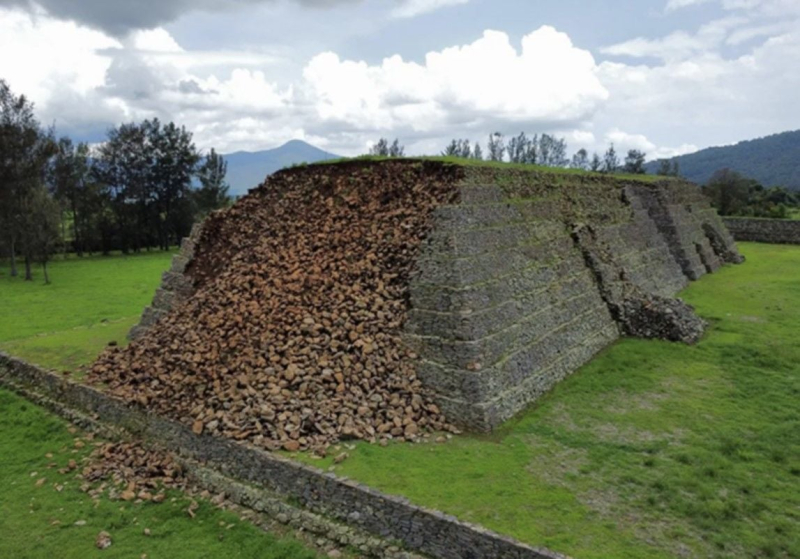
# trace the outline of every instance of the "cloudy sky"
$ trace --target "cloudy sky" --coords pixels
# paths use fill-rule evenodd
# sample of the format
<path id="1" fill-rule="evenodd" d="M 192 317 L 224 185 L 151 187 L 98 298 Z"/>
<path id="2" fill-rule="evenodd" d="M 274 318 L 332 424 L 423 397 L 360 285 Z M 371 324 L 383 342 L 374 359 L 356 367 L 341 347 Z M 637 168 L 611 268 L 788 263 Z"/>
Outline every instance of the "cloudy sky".
<path id="1" fill-rule="evenodd" d="M 567 138 L 571 152 L 581 147 L 601 151 L 611 141 L 621 150 L 643 148 L 651 159 L 800 128 L 800 0 L 608 0 L 604 2 L 519 0 L 65 0 L 0 0 L 0 78 L 35 102 L 41 122 L 56 125 L 58 132 L 91 142 L 101 141 L 108 126 L 155 116 L 188 126 L 200 147 L 224 151 L 269 149 L 296 137 L 342 155 L 362 154 L 377 137 L 399 137 L 411 154 L 438 153 L 453 136 L 484 140 L 489 132 L 550 132 Z"/>

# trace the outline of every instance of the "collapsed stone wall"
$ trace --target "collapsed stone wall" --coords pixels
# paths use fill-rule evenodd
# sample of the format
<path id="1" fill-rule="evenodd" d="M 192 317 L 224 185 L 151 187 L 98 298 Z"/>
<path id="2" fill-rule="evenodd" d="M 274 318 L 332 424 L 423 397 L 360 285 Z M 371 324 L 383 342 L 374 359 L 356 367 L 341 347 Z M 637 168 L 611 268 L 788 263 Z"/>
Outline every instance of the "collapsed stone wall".
<path id="1" fill-rule="evenodd" d="M 187 331 L 193 325 L 180 317 L 202 317 L 207 305 L 217 306 L 228 336 L 245 326 L 256 332 L 247 313 L 229 313 L 220 302 L 228 299 L 232 275 L 259 272 L 251 280 L 236 278 L 236 289 L 262 289 L 264 264 L 276 257 L 265 251 L 259 231 L 273 236 L 282 226 L 299 245 L 283 250 L 284 239 L 270 249 L 281 253 L 267 278 L 273 287 L 251 300 L 277 309 L 294 307 L 283 301 L 280 273 L 285 268 L 288 283 L 303 285 L 320 280 L 308 270 L 321 257 L 332 273 L 364 260 L 379 278 L 397 264 L 390 245 L 383 246 L 379 262 L 365 241 L 367 237 L 396 238 L 405 226 L 399 222 L 388 229 L 382 220 L 413 216 L 412 201 L 423 194 L 420 183 L 437 195 L 425 204 L 424 225 L 396 256 L 413 264 L 410 275 L 391 275 L 394 320 L 371 335 L 390 341 L 389 359 L 404 361 L 422 381 L 448 419 L 473 429 L 488 430 L 507 420 L 622 335 L 658 338 L 693 343 L 701 336 L 704 324 L 685 303 L 671 298 L 691 280 L 742 259 L 724 225 L 695 185 L 674 180 L 657 182 L 601 176 L 486 167 L 458 167 L 440 163 L 407 160 L 377 163 L 360 162 L 287 171 L 278 175 L 231 210 L 212 217 L 197 235 L 192 258 L 179 258 L 169 281 L 179 286 L 180 297 L 168 299 L 187 303 L 151 341 L 127 353 L 138 369 L 134 380 L 111 381 L 121 395 L 131 381 L 144 388 L 150 381 L 142 364 L 147 355 L 158 357 L 159 369 L 182 361 L 182 370 L 213 375 L 217 404 L 225 403 L 221 393 L 238 390 L 235 369 L 228 380 L 210 363 L 197 364 L 197 352 L 182 357 L 179 343 L 173 357 L 162 347 L 176 331 L 185 339 L 214 339 L 214 332 Z M 253 364 L 259 356 L 280 369 L 291 365 L 284 354 L 276 363 L 270 335 L 283 342 L 283 334 L 270 326 L 254 344 L 237 336 L 240 354 L 245 346 Z M 341 392 L 358 385 L 361 371 L 345 371 L 347 362 L 369 367 L 359 342 L 344 338 L 336 350 L 336 361 L 345 356 Z M 339 232 L 334 238 L 307 231 L 309 214 Z M 356 276 L 333 275 L 324 282 L 330 289 L 350 291 Z M 293 385 L 327 374 L 303 357 L 302 379 L 290 381 Z M 315 312 L 324 313 L 314 297 L 297 319 L 316 322 Z M 105 362 L 104 375 L 113 377 L 127 361 L 119 357 Z M 349 249 L 342 251 L 341 234 L 348 229 L 360 230 Z M 391 421 L 405 412 L 383 412 L 372 404 L 365 412 Z M 371 202 L 355 217 L 338 209 L 343 205 L 357 210 L 359 196 Z M 298 266 L 294 259 L 311 245 L 318 255 Z M 374 298 L 373 281 L 354 283 L 363 296 Z M 382 433 L 402 432 L 408 424 L 405 419 Z M 412 354 L 391 346 L 399 335 Z M 285 380 L 280 381 L 286 399 L 292 397 Z M 147 389 L 147 398 L 161 398 L 155 391 Z M 228 372 L 230 358 L 220 362 Z"/>
<path id="2" fill-rule="evenodd" d="M 729 217 L 724 217 L 723 221 L 730 232 L 737 241 L 743 241 L 782 244 L 800 244 L 800 220 L 787 220 Z"/>
<path id="3" fill-rule="evenodd" d="M 343 438 L 415 440 L 424 431 L 452 429 L 417 378 L 414 358 L 399 336 L 406 315 L 408 279 L 421 241 L 430 229 L 432 209 L 452 201 L 460 174 L 459 167 L 392 161 L 377 166 L 357 161 L 333 166 L 308 167 L 277 174 L 229 210 L 212 215 L 203 223 L 191 262 L 180 262 L 193 292 L 127 347 L 105 352 L 92 367 L 88 381 L 103 383 L 109 392 L 191 425 L 195 430 L 253 442 L 264 448 L 324 452 L 327 446 Z"/>

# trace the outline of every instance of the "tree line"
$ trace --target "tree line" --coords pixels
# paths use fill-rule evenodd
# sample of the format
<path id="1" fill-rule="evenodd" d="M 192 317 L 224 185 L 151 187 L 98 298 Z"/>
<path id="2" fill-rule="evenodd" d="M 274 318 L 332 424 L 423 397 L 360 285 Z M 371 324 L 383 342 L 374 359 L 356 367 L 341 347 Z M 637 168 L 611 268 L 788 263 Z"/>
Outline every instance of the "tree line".
<path id="1" fill-rule="evenodd" d="M 708 196 L 720 215 L 733 216 L 745 216 L 783 219 L 790 217 L 790 212 L 794 209 L 800 208 L 800 195 L 783 187 L 776 187 L 766 188 L 756 180 L 749 178 L 738 172 L 725 168 L 715 172 L 702 191 Z"/>
<path id="2" fill-rule="evenodd" d="M 612 143 L 601 157 L 597 152 L 590 157 L 586 149 L 580 149 L 569 158 L 565 139 L 546 134 L 530 136 L 522 133 L 507 140 L 501 133 L 497 132 L 490 135 L 486 144 L 486 156 L 479 142 L 472 145 L 469 139 L 453 139 L 439 155 L 446 157 L 569 168 L 602 173 L 646 174 L 646 154 L 640 150 L 630 149 L 622 162 Z M 781 187 L 766 188 L 757 181 L 725 167 L 716 172 L 702 189 L 721 215 L 731 215 L 776 218 L 787 218 L 793 210 L 800 208 L 800 194 Z M 387 139 L 382 139 L 370 150 L 370 155 L 390 157 L 402 157 L 405 149 L 396 138 L 391 144 Z M 680 176 L 680 168 L 677 159 L 663 159 L 658 161 L 657 176 Z"/>
<path id="3" fill-rule="evenodd" d="M 85 143 L 75 143 L 68 137 L 56 138 L 55 129 L 44 129 L 35 117 L 33 104 L 22 95 L 15 95 L 4 80 L 0 80 L 0 251 L 9 259 L 11 276 L 18 276 L 20 266 L 24 266 L 25 280 L 32 279 L 32 264 L 41 263 L 47 283 L 47 263 L 57 250 L 73 251 L 79 255 L 120 251 L 127 253 L 158 248 L 166 250 L 188 234 L 195 220 L 230 203 L 226 180 L 227 162 L 213 149 L 205 155 L 200 154 L 193 142 L 191 133 L 173 123 L 162 123 L 156 118 L 136 123 L 123 124 L 108 131 L 106 140 L 94 149 Z"/>
<path id="4" fill-rule="evenodd" d="M 586 149 L 580 149 L 569 158 L 567 140 L 546 133 L 529 136 L 523 132 L 508 139 L 499 131 L 489 135 L 485 150 L 478 141 L 474 145 L 467 139 L 453 139 L 439 155 L 447 157 L 537 165 L 551 167 L 569 168 L 602 173 L 645 174 L 646 153 L 640 150 L 630 149 L 622 161 L 612 142 L 602 156 L 596 152 L 590 156 Z M 390 143 L 388 139 L 382 138 L 370 149 L 369 156 L 400 157 L 404 155 L 404 148 L 397 139 Z M 667 176 L 679 176 L 677 160 L 663 160 L 657 174 Z"/>

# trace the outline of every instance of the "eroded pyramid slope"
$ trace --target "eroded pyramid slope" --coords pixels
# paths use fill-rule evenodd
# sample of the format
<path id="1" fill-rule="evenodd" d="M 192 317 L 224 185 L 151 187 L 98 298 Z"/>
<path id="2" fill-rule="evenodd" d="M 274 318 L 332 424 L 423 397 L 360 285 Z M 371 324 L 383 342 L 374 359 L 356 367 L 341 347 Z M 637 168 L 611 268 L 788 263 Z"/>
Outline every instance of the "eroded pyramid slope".
<path id="1" fill-rule="evenodd" d="M 724 226 L 694 185 L 673 181 L 657 183 L 594 175 L 489 167 L 467 167 L 432 161 L 396 160 L 380 162 L 356 161 L 294 169 L 278 173 L 229 210 L 212 215 L 185 245 L 128 348 L 107 351 L 93 367 L 91 377 L 106 384 L 111 392 L 194 426 L 195 430 L 248 440 L 268 448 L 321 448 L 343 438 L 416 438 L 422 430 L 447 428 L 450 423 L 481 430 L 495 428 L 623 334 L 695 342 L 702 333 L 703 322 L 674 295 L 691 280 L 741 258 Z"/>

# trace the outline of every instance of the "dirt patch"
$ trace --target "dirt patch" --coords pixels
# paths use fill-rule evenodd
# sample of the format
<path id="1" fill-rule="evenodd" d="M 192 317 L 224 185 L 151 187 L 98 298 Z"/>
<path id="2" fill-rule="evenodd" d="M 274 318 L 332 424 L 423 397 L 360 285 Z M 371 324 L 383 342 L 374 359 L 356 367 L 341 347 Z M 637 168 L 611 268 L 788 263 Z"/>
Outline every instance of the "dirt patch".
<path id="1" fill-rule="evenodd" d="M 566 478 L 579 475 L 582 468 L 589 463 L 587 450 L 560 446 L 556 450 L 550 445 L 545 443 L 538 437 L 531 435 L 525 438 L 525 444 L 531 448 L 536 454 L 535 458 L 526 466 L 526 470 L 536 477 L 543 480 L 552 485 L 567 487 L 572 485 Z"/>
<path id="2" fill-rule="evenodd" d="M 669 399 L 669 394 L 657 392 L 632 393 L 620 391 L 609 396 L 610 402 L 605 406 L 604 410 L 610 413 L 617 414 L 625 414 L 637 411 L 656 411 L 660 410 L 663 402 Z"/>

